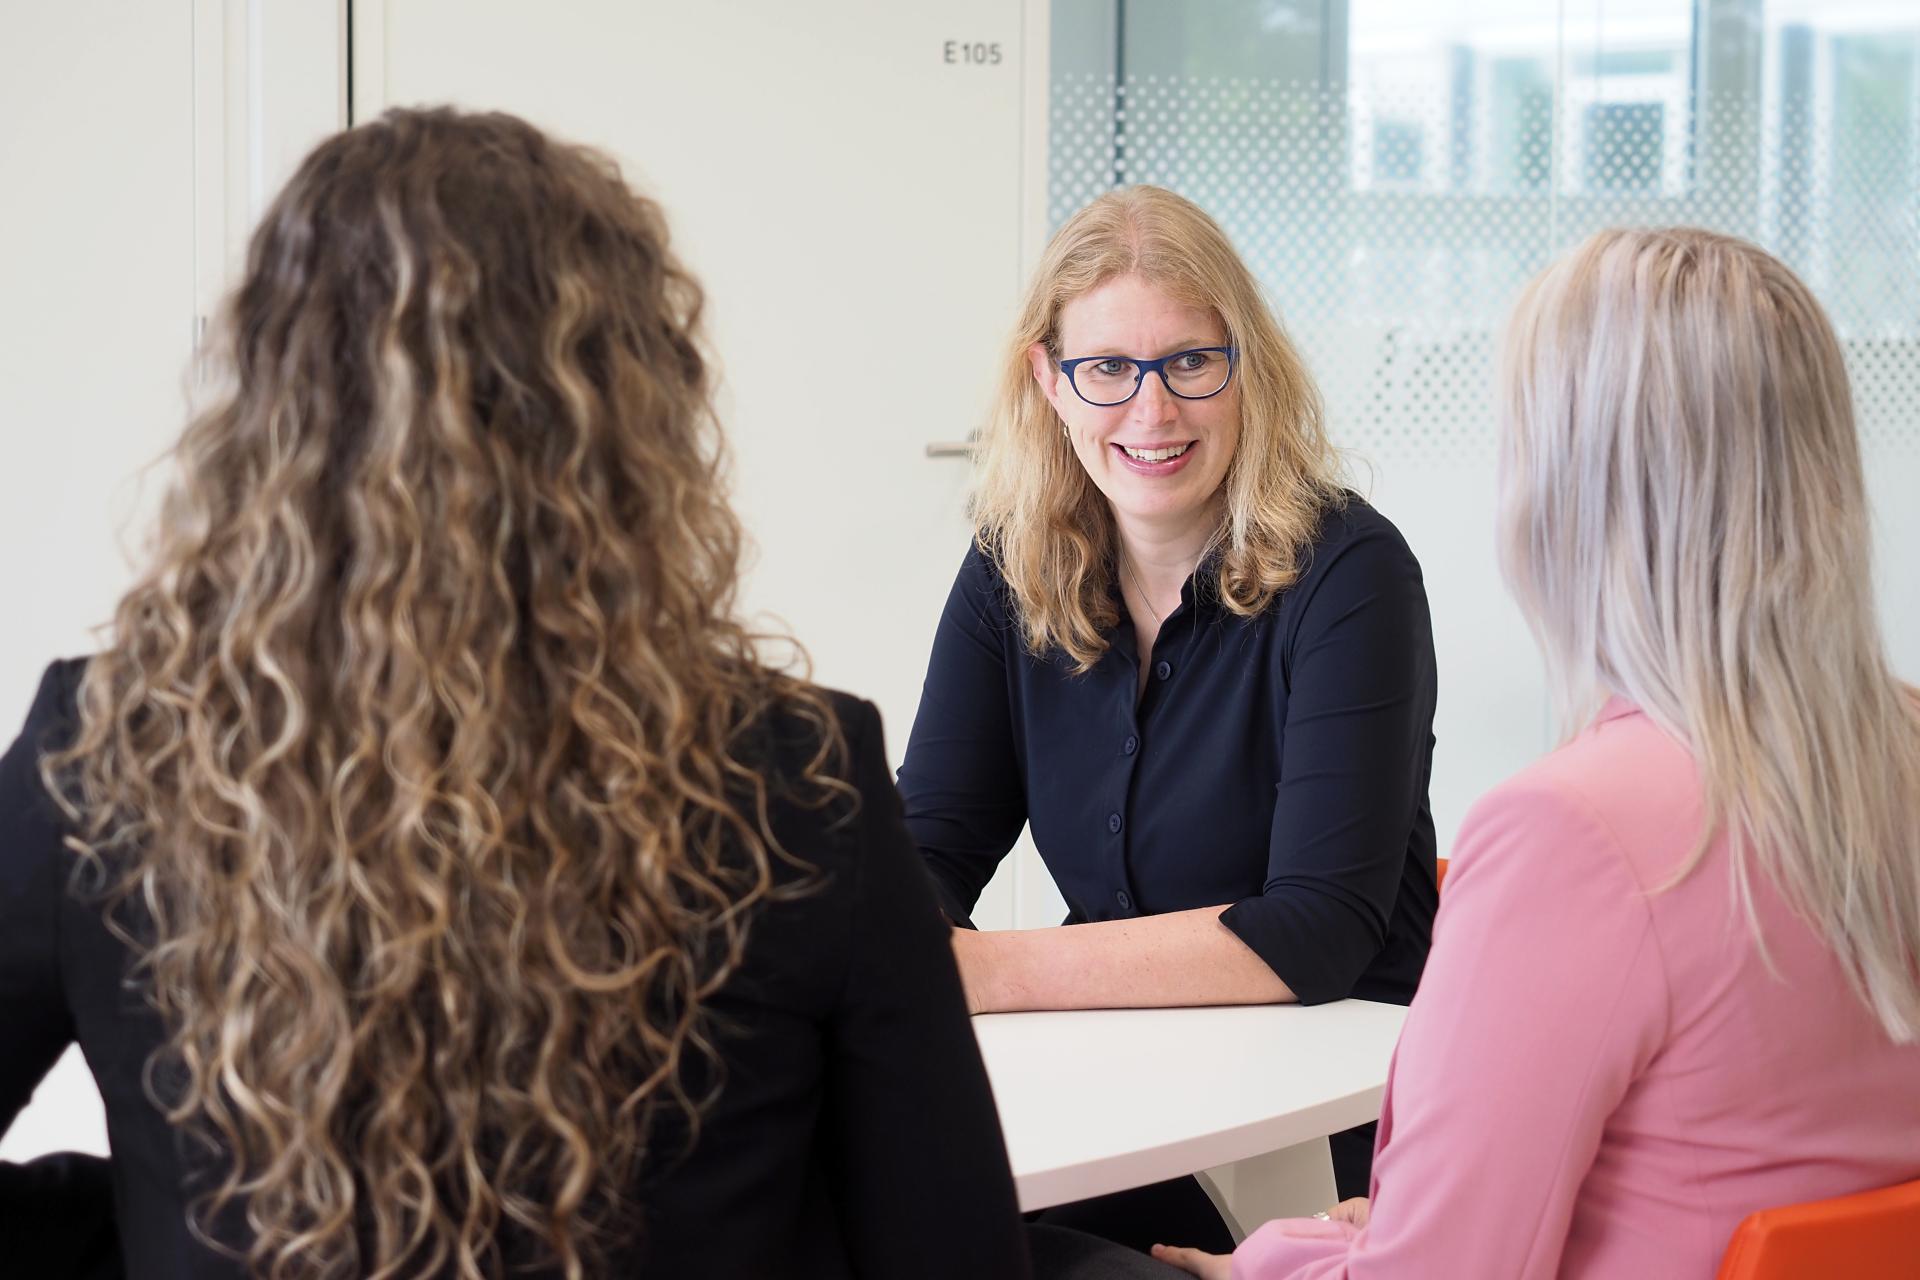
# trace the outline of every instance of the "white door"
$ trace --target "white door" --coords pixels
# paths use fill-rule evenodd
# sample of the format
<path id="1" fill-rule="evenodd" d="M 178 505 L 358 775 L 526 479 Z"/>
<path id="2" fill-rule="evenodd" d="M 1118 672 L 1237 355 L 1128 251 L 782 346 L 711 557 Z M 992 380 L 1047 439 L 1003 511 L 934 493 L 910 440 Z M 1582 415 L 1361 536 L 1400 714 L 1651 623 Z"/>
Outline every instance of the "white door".
<path id="1" fill-rule="evenodd" d="M 758 549 L 743 592 L 747 609 L 780 618 L 809 648 L 818 681 L 858 693 L 879 705 L 897 764 L 917 702 L 934 627 L 967 544 L 964 459 L 928 457 L 928 444 L 964 441 L 984 415 L 997 351 L 1013 319 L 1025 268 L 1043 234 L 1046 5 L 1015 0 L 958 0 L 905 4 L 884 0 L 727 0 L 698 4 L 588 0 L 542 7 L 501 0 L 358 0 L 353 7 L 354 119 L 366 121 L 388 106 L 441 103 L 514 112 L 564 137 L 611 152 L 633 185 L 664 204 L 679 253 L 708 290 L 710 335 L 723 367 L 722 412 L 736 460 L 736 504 Z M 1013 922 L 1012 864 L 982 905 L 983 924 Z M 1026 858 L 1038 916 L 1055 919 L 1050 886 Z"/>

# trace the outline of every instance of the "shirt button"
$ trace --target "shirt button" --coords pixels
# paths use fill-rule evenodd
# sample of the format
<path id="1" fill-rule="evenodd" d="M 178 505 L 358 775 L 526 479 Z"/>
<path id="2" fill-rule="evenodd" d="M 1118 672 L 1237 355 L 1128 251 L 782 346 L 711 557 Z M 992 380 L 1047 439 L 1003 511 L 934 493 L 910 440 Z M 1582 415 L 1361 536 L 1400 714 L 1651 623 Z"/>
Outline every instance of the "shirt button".
<path id="1" fill-rule="evenodd" d="M 1120 814 L 1116 813 L 1109 814 L 1107 825 L 1111 833 L 1118 834 L 1122 828 L 1122 818 Z"/>
<path id="2" fill-rule="evenodd" d="M 1137 736 L 1129 735 L 1125 740 L 1123 744 L 1123 750 L 1124 754 L 1130 755 L 1135 753 L 1139 745 Z"/>
<path id="3" fill-rule="evenodd" d="M 1155 675 L 1159 680 L 1164 681 L 1170 677 L 1172 669 L 1170 663 L 1163 660 L 1155 664 L 1154 671 Z"/>
<path id="4" fill-rule="evenodd" d="M 1121 909 L 1131 911 L 1133 904 L 1130 896 L 1126 891 L 1122 890 L 1116 893 L 1115 898 L 1117 903 Z"/>

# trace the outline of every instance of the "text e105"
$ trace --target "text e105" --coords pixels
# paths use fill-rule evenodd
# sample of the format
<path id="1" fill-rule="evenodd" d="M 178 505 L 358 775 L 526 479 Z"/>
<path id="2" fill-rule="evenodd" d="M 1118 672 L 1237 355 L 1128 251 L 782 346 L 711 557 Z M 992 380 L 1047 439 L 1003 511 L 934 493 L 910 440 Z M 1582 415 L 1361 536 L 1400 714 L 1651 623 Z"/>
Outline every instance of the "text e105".
<path id="1" fill-rule="evenodd" d="M 943 46 L 943 61 L 950 65 L 999 65 L 1003 59 L 1001 42 L 972 42 L 957 40 L 946 40 Z"/>

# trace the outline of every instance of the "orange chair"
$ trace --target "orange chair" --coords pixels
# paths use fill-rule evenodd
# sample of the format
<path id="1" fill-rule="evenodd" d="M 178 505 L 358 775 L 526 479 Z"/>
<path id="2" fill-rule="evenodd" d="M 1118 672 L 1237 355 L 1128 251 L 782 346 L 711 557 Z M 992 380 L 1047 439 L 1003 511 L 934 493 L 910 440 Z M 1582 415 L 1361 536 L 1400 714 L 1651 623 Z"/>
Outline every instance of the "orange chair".
<path id="1" fill-rule="evenodd" d="M 1436 861 L 1436 889 L 1440 888 L 1443 884 L 1448 871 L 1449 859 L 1440 856 Z"/>
<path id="2" fill-rule="evenodd" d="M 1748 1216 L 1734 1232 L 1716 1280 L 1806 1280 L 1810 1278 L 1843 1277 L 1847 1280 L 1911 1280 L 1920 1275 L 1920 1179 L 1888 1188 L 1757 1212 Z"/>

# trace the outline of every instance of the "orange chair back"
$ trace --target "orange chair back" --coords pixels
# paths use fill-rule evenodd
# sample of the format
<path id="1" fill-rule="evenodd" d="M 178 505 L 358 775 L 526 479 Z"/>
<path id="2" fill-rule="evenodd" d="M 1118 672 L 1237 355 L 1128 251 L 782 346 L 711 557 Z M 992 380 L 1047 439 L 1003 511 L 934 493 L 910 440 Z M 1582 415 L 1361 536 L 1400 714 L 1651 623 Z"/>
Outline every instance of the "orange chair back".
<path id="1" fill-rule="evenodd" d="M 1436 861 L 1436 889 L 1440 888 L 1443 884 L 1448 871 L 1449 859 L 1440 856 Z"/>
<path id="2" fill-rule="evenodd" d="M 1811 1277 L 1844 1277 L 1848 1280 L 1911 1280 L 1920 1274 L 1920 1179 L 1889 1188 L 1757 1212 L 1748 1216 L 1736 1229 L 1717 1274 L 1717 1280 L 1800 1280 Z"/>

